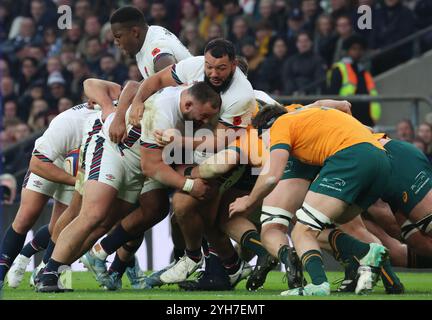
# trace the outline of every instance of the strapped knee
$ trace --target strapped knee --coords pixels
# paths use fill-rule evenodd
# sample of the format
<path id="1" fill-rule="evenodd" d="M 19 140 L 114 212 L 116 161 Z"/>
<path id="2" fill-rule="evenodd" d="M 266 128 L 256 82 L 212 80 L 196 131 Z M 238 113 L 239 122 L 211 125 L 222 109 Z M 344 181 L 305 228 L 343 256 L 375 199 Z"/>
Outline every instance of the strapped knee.
<path id="1" fill-rule="evenodd" d="M 326 228 L 331 227 L 335 227 L 331 220 L 325 215 L 319 211 L 311 207 L 311 206 L 304 202 L 302 207 L 296 212 L 297 221 L 305 225 L 309 226 L 312 230 L 322 231 Z"/>
<path id="2" fill-rule="evenodd" d="M 415 233 L 420 231 L 417 227 L 416 223 L 411 222 L 410 220 L 407 220 L 402 224 L 401 229 L 401 238 L 402 238 L 405 243 L 411 235 L 412 236 Z"/>
<path id="3" fill-rule="evenodd" d="M 432 214 L 430 214 L 418 221 L 416 223 L 417 228 L 421 230 L 422 232 L 427 233 L 431 232 L 432 230 Z"/>
<path id="4" fill-rule="evenodd" d="M 270 206 L 263 206 L 262 209 L 261 218 L 260 216 L 261 225 L 263 226 L 267 224 L 280 224 L 285 226 L 288 227 L 290 222 L 293 218 L 293 214 L 288 211 L 281 208 Z"/>

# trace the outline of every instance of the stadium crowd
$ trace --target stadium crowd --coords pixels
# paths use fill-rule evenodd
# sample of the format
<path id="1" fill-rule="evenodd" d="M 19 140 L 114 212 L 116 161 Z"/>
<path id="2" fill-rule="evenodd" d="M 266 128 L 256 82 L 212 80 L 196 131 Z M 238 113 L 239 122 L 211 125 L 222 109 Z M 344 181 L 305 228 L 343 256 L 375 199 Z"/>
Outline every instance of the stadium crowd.
<path id="1" fill-rule="evenodd" d="M 318 79 L 325 79 L 328 70 L 346 55 L 344 41 L 354 34 L 361 36 L 370 52 L 382 48 L 432 24 L 432 2 L 427 0 L 333 0 L 329 1 L 307 0 L 153 0 L 112 1 L 92 0 L 32 0 L 16 1 L 7 0 L 0 2 L 0 64 L 2 107 L 1 113 L 3 117 L 0 138 L 2 148 L 12 145 L 45 128 L 56 115 L 78 103 L 84 101 L 82 84 L 85 79 L 94 77 L 122 84 L 129 79 L 140 81 L 141 75 L 134 60 L 123 56 L 115 44 L 108 20 L 112 11 L 122 5 L 131 4 L 141 9 L 150 25 L 161 25 L 176 34 L 194 56 L 202 54 L 204 46 L 212 39 L 224 37 L 233 42 L 238 53 L 246 58 L 249 65 L 249 79 L 254 88 L 278 95 L 325 93 L 335 93 L 329 85 L 310 86 Z M 402 47 L 383 56 L 372 63 L 371 72 L 377 74 L 411 58 L 413 54 L 412 46 Z M 407 140 L 413 141 L 429 155 L 431 147 L 431 130 L 429 124 L 420 125 L 416 136 L 412 127 L 405 121 L 411 132 Z M 374 17 L 372 30 L 359 30 L 357 8 L 361 5 L 368 5 L 372 7 Z M 57 23 L 59 16 L 56 9 L 63 4 L 72 7 L 72 24 L 70 29 L 59 30 Z M 31 149 L 14 155 L 14 159 L 6 159 L 6 172 L 13 172 L 20 163 L 28 163 Z M 422 52 L 432 47 L 432 35 L 428 34 L 421 42 Z"/>

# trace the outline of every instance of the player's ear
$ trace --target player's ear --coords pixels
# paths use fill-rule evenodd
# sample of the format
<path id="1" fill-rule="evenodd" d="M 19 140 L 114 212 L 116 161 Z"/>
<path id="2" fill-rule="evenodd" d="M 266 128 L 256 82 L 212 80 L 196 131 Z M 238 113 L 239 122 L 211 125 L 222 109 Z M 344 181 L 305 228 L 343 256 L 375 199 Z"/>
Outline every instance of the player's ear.
<path id="1" fill-rule="evenodd" d="M 185 111 L 189 113 L 191 110 L 193 106 L 193 101 L 189 99 L 185 102 Z"/>
<path id="2" fill-rule="evenodd" d="M 135 38 L 139 38 L 140 34 L 140 28 L 137 26 L 133 26 L 131 29 L 131 31 L 133 35 Z"/>

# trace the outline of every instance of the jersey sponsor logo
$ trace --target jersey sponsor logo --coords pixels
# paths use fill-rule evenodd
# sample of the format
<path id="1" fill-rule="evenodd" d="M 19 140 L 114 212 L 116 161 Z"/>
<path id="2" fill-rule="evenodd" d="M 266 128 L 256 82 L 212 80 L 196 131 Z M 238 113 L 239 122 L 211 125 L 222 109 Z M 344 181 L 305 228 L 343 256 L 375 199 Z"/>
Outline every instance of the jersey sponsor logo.
<path id="1" fill-rule="evenodd" d="M 241 124 L 242 122 L 242 118 L 241 116 L 237 116 L 233 118 L 233 125 L 237 126 Z"/>
<path id="2" fill-rule="evenodd" d="M 404 203 L 407 203 L 408 201 L 408 194 L 405 190 L 402 194 L 402 199 Z"/>
<path id="3" fill-rule="evenodd" d="M 415 194 L 416 194 L 421 191 L 421 189 L 427 184 L 430 179 L 425 171 L 422 171 L 416 176 L 414 184 L 411 186 L 411 190 L 413 190 Z"/>
<path id="4" fill-rule="evenodd" d="M 323 178 L 321 183 L 319 185 L 323 187 L 341 192 L 343 187 L 347 184 L 346 183 L 343 179 L 337 178 Z"/>
<path id="5" fill-rule="evenodd" d="M 161 50 L 159 48 L 155 48 L 154 50 L 153 48 L 152 55 L 154 57 L 159 53 L 160 53 Z"/>
<path id="6" fill-rule="evenodd" d="M 33 182 L 33 186 L 39 188 L 44 184 L 39 180 L 34 180 Z"/>

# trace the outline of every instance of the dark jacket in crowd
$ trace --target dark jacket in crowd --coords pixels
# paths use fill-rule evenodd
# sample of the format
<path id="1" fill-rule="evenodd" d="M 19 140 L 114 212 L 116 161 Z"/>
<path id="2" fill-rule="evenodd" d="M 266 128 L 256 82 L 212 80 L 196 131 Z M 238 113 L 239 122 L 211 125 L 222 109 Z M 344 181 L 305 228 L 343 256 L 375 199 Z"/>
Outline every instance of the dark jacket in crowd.
<path id="1" fill-rule="evenodd" d="M 373 20 L 371 39 L 370 43 L 372 48 L 382 48 L 395 43 L 399 40 L 408 36 L 415 32 L 415 21 L 413 12 L 401 3 L 391 7 L 384 5 L 376 11 Z M 374 73 L 377 74 L 387 70 L 409 59 L 413 55 L 412 44 L 408 44 L 383 55 L 373 63 Z"/>
<path id="2" fill-rule="evenodd" d="M 322 58 L 310 51 L 302 54 L 297 54 L 289 58 L 284 64 L 282 76 L 284 84 L 283 94 L 289 95 L 299 90 L 307 86 L 320 79 L 324 79 L 325 75 L 325 64 Z M 316 89 L 309 89 L 304 91 L 304 93 L 316 93 Z"/>

